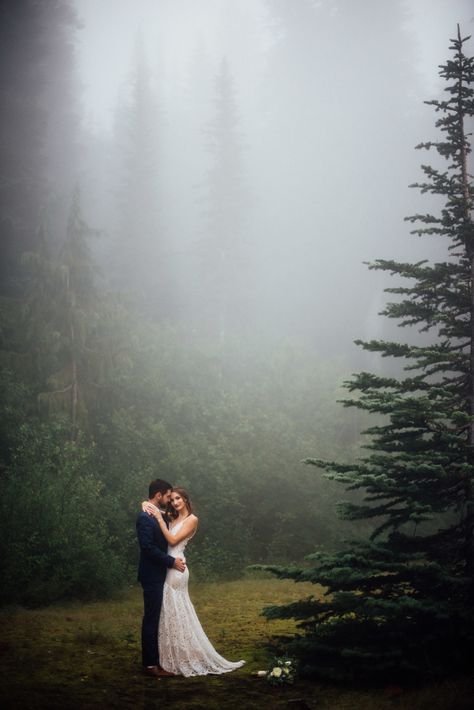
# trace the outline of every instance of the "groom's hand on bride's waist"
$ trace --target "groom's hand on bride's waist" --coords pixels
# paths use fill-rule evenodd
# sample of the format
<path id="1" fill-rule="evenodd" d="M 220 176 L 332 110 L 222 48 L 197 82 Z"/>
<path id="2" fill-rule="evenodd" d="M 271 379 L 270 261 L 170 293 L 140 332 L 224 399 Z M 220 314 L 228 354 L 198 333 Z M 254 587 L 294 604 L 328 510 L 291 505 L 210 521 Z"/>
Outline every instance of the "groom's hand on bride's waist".
<path id="1" fill-rule="evenodd" d="M 176 558 L 174 563 L 173 566 L 174 568 L 181 572 L 184 572 L 186 568 L 186 564 L 182 558 Z"/>

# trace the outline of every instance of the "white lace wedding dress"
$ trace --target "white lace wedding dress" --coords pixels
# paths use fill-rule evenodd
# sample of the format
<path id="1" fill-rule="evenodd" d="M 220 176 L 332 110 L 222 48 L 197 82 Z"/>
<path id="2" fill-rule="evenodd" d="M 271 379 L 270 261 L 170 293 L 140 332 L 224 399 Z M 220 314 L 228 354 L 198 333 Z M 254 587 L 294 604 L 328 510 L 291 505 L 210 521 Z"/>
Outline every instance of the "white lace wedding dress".
<path id="1" fill-rule="evenodd" d="M 160 665 L 166 670 L 178 675 L 188 676 L 226 673 L 242 666 L 245 661 L 230 662 L 218 654 L 207 637 L 200 623 L 188 593 L 189 572 L 187 566 L 184 573 L 169 568 L 164 586 L 163 602 L 160 616 L 159 633 L 159 653 Z M 168 546 L 168 554 L 174 557 L 183 557 L 186 546 L 192 535 L 177 544 Z M 184 521 L 170 527 L 170 532 L 175 535 Z"/>

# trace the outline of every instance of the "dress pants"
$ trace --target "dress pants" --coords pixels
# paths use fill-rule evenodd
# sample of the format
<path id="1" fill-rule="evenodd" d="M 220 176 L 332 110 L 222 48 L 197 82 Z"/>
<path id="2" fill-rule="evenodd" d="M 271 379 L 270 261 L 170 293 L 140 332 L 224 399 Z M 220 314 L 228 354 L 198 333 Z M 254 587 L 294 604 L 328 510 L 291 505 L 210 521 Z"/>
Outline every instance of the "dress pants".
<path id="1" fill-rule="evenodd" d="M 158 644 L 158 633 L 159 621 L 163 597 L 163 590 L 164 582 L 159 583 L 143 584 L 144 610 L 144 614 L 142 624 L 142 660 L 143 666 L 152 666 L 159 665 Z"/>

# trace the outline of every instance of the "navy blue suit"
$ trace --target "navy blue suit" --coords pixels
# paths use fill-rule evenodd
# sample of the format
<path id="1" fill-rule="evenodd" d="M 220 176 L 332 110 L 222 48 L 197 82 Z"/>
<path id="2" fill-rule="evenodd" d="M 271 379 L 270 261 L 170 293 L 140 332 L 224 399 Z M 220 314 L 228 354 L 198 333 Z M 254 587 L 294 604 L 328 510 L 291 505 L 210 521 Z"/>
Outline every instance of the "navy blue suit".
<path id="1" fill-rule="evenodd" d="M 144 666 L 150 666 L 159 665 L 158 650 L 158 628 L 163 595 L 163 588 L 167 570 L 173 566 L 175 559 L 167 553 L 167 542 L 155 518 L 142 511 L 137 518 L 136 525 L 138 540 L 140 547 L 140 557 L 138 573 L 138 580 L 142 583 L 144 600 L 144 614 L 142 624 L 142 661 Z"/>

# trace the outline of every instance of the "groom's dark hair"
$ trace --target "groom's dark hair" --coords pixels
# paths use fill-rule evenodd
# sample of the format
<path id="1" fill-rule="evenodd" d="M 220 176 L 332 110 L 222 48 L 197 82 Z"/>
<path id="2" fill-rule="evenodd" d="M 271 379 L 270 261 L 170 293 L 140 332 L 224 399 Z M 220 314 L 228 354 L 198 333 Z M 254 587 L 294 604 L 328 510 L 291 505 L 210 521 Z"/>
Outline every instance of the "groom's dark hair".
<path id="1" fill-rule="evenodd" d="M 172 485 L 169 483 L 161 479 L 154 479 L 149 485 L 149 499 L 153 499 L 158 492 L 164 495 L 168 490 L 172 489 Z"/>

